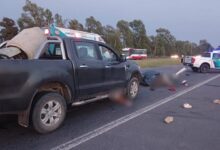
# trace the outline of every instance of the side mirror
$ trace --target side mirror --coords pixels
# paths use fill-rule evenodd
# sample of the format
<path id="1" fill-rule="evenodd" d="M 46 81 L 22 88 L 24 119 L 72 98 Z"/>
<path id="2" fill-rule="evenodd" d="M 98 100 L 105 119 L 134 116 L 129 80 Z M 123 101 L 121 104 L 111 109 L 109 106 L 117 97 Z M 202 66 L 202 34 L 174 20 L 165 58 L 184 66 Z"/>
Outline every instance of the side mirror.
<path id="1" fill-rule="evenodd" d="M 126 60 L 126 55 L 122 54 L 120 56 L 120 60 L 121 62 L 125 62 L 127 59 Z"/>

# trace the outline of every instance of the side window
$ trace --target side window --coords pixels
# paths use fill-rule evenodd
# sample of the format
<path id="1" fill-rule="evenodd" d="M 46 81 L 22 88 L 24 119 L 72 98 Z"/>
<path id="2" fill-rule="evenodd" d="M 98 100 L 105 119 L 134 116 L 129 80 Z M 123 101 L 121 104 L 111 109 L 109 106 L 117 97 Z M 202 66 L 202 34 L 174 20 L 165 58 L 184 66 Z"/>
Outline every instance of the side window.
<path id="1" fill-rule="evenodd" d="M 204 53 L 203 52 L 202 57 L 210 58 L 211 57 L 211 53 Z"/>
<path id="2" fill-rule="evenodd" d="M 50 43 L 46 44 L 46 45 L 44 49 L 44 53 L 41 55 L 40 59 L 53 59 L 57 60 L 62 59 L 62 55 L 61 48 L 59 43 Z"/>
<path id="3" fill-rule="evenodd" d="M 214 53 L 213 55 L 213 59 L 220 59 L 220 53 Z"/>
<path id="4" fill-rule="evenodd" d="M 98 60 L 98 57 L 95 45 L 91 43 L 81 42 L 75 42 L 77 52 L 78 58 L 83 59 Z"/>
<path id="5" fill-rule="evenodd" d="M 117 61 L 117 57 L 116 54 L 106 47 L 100 45 L 99 48 L 101 55 L 103 60 L 113 62 L 113 61 Z"/>

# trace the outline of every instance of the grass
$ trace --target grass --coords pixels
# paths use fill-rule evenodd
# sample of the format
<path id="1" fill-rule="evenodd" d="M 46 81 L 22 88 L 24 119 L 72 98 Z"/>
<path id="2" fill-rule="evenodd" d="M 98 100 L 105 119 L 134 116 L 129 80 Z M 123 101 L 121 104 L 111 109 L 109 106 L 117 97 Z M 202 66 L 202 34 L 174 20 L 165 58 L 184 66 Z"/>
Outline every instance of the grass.
<path id="1" fill-rule="evenodd" d="M 140 68 L 149 68 L 158 67 L 172 65 L 176 65 L 181 63 L 179 59 L 163 58 L 148 58 L 145 60 L 139 60 L 135 61 L 142 67 Z"/>

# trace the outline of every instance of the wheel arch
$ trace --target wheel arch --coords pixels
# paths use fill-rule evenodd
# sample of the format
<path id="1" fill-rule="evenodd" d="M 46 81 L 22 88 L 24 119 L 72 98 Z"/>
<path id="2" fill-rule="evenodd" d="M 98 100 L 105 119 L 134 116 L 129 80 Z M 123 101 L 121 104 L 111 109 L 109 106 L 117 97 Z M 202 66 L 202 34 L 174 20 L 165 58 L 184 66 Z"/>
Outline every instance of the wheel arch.
<path id="1" fill-rule="evenodd" d="M 205 64 L 206 64 L 210 67 L 209 68 L 211 67 L 210 63 L 206 62 L 203 62 L 200 66 L 200 67 Z"/>
<path id="2" fill-rule="evenodd" d="M 205 73 L 209 72 L 210 68 L 211 70 L 211 65 L 207 62 L 203 62 L 205 63 L 202 63 L 200 67 L 199 68 L 199 69 L 201 73 Z M 205 65 L 209 66 L 208 67 L 208 68 L 205 69 L 207 70 L 204 70 L 205 68 L 202 67 Z"/>
<path id="3" fill-rule="evenodd" d="M 49 82 L 40 84 L 36 90 L 35 91 L 33 95 L 30 103 L 27 109 L 24 111 L 18 114 L 18 122 L 21 126 L 26 127 L 28 127 L 30 124 L 31 116 L 32 110 L 37 101 L 44 93 L 51 92 L 56 92 L 63 96 L 66 101 L 67 105 L 70 104 L 73 98 L 73 95 L 70 88 L 67 84 L 61 82 L 55 81 L 53 82 Z"/>
<path id="4" fill-rule="evenodd" d="M 130 79 L 132 79 L 134 77 L 138 78 L 139 82 L 141 81 L 142 77 L 140 73 L 141 72 L 136 71 L 132 73 Z"/>

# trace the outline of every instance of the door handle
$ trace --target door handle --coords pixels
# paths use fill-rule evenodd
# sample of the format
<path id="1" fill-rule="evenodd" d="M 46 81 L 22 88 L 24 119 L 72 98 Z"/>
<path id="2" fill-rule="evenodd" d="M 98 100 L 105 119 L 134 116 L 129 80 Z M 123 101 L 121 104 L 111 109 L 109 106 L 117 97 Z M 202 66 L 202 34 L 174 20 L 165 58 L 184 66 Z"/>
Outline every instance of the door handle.
<path id="1" fill-rule="evenodd" d="M 86 65 L 80 65 L 80 68 L 88 68 L 88 66 Z"/>

